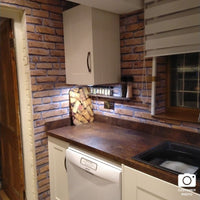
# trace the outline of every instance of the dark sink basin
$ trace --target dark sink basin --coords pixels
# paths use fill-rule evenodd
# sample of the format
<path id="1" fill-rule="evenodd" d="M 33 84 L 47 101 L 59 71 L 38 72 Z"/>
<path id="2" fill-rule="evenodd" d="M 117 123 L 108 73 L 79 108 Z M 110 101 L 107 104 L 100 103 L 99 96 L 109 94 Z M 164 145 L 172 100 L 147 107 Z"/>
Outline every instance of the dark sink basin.
<path id="1" fill-rule="evenodd" d="M 200 148 L 195 147 L 183 144 L 167 141 L 153 148 L 135 156 L 133 159 L 140 161 L 147 164 L 151 165 L 160 169 L 166 170 L 172 172 L 176 174 L 180 174 L 187 173 L 196 174 L 196 178 L 200 180 Z"/>

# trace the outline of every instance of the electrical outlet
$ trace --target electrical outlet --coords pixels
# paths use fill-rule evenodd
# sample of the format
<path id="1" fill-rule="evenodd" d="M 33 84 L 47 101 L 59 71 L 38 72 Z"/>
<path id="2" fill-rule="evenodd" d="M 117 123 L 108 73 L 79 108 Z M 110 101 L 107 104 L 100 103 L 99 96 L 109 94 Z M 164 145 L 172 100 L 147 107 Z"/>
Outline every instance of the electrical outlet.
<path id="1" fill-rule="evenodd" d="M 106 101 L 104 101 L 104 109 L 109 109 L 114 110 L 114 102 Z"/>

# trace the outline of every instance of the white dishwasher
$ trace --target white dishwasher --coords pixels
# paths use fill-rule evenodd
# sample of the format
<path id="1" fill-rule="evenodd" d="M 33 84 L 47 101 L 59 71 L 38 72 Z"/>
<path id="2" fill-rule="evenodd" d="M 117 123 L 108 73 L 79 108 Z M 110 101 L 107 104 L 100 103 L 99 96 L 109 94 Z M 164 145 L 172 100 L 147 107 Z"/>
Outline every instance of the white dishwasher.
<path id="1" fill-rule="evenodd" d="M 94 156 L 71 147 L 66 150 L 66 163 L 67 167 L 68 177 L 69 200 L 121 200 L 121 167 L 110 163 L 104 160 L 98 158 Z"/>

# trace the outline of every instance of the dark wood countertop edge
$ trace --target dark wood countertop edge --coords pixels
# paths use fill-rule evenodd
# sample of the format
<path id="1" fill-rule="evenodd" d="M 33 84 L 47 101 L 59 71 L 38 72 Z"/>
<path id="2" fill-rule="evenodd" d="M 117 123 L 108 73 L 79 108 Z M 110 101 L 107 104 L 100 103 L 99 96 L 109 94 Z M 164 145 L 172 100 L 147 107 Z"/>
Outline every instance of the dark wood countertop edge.
<path id="1" fill-rule="evenodd" d="M 150 175 L 173 184 L 177 185 L 178 181 L 178 176 L 174 174 L 140 162 L 135 160 L 129 160 L 109 153 L 89 146 L 80 142 L 78 142 L 56 134 L 54 134 L 53 130 L 58 128 L 67 127 L 71 125 L 71 121 L 70 117 L 65 119 L 54 122 L 46 123 L 47 136 L 51 136 L 69 143 L 73 146 L 73 145 L 83 149 L 83 150 L 87 150 L 97 154 L 105 158 L 118 163 L 126 165 L 142 172 Z M 177 141 L 181 138 L 188 141 L 188 143 L 193 144 L 192 141 L 199 140 L 200 134 L 186 131 L 178 130 L 162 127 L 135 122 L 120 119 L 109 117 L 99 115 L 95 115 L 95 121 L 109 124 L 114 126 L 118 126 L 143 132 L 148 132 L 149 134 L 163 136 L 161 137 L 166 137 L 173 133 L 173 135 Z M 200 181 L 197 181 L 196 193 L 200 193 Z"/>

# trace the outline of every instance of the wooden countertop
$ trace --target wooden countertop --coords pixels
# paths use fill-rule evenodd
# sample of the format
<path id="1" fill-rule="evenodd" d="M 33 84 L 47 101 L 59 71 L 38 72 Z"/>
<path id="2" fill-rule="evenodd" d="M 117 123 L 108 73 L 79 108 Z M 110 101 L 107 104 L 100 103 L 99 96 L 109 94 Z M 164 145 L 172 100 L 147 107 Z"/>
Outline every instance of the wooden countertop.
<path id="1" fill-rule="evenodd" d="M 161 130 L 156 134 L 152 131 L 153 135 L 149 129 L 149 132 L 139 130 L 129 129 L 114 125 L 104 122 L 93 122 L 93 123 L 77 126 L 66 126 L 48 131 L 47 134 L 54 137 L 70 143 L 72 145 L 90 151 L 106 158 L 113 161 L 124 164 L 128 166 L 166 181 L 178 185 L 178 180 L 177 175 L 154 167 L 140 162 L 132 159 L 132 157 L 149 149 L 167 140 L 182 143 L 188 144 L 200 147 L 200 134 L 187 133 L 183 132 L 181 137 L 181 133 L 167 134 L 166 132 L 166 128 L 163 128 L 163 134 Z M 200 194 L 200 183 L 198 180 L 196 191 Z"/>

